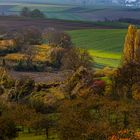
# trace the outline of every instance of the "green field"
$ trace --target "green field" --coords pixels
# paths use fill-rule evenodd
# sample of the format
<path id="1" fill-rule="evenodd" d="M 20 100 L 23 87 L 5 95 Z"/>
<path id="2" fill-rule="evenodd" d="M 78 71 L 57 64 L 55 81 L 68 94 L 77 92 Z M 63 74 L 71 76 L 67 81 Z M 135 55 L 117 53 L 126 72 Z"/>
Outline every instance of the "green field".
<path id="1" fill-rule="evenodd" d="M 88 50 L 93 57 L 97 67 L 102 67 L 107 66 L 112 67 L 116 67 L 119 65 L 122 54 L 122 50 L 125 38 L 125 35 L 127 31 L 124 29 L 92 29 L 88 30 L 82 30 L 70 31 L 69 34 L 71 35 L 73 42 L 75 46 L 83 48 Z"/>
<path id="2" fill-rule="evenodd" d="M 42 136 L 40 136 L 28 135 L 22 135 L 15 139 L 16 140 L 46 140 L 45 136 L 40 135 Z"/>
<path id="3" fill-rule="evenodd" d="M 35 135 L 34 133 L 28 134 L 30 133 L 21 133 L 18 137 L 13 140 L 46 140 L 46 139 L 45 135 Z M 49 140 L 60 140 L 56 137 L 58 136 L 51 135 L 49 138 Z"/>

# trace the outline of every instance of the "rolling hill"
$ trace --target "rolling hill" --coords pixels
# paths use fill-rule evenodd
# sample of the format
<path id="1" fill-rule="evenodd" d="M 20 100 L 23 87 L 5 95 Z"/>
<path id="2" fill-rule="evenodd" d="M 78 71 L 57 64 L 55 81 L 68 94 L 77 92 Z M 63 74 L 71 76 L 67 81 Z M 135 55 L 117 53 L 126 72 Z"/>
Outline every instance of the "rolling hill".
<path id="1" fill-rule="evenodd" d="M 97 68 L 107 66 L 112 67 L 116 67 L 119 65 L 122 54 L 122 50 L 124 42 L 125 34 L 126 34 L 126 30 L 124 29 L 94 29 L 90 30 L 82 30 L 70 31 L 69 33 L 71 36 L 75 46 L 83 48 L 88 50 L 89 52 L 93 57 Z"/>
<path id="2" fill-rule="evenodd" d="M 47 4 L 40 3 L 36 3 L 20 2 L 0 2 L 0 15 L 19 15 L 19 14 L 23 7 L 27 7 L 31 9 L 31 10 L 36 9 L 38 9 L 45 13 L 45 14 L 47 18 L 60 19 L 69 20 L 88 21 L 98 21 L 113 20 L 117 20 L 121 18 L 127 18 L 140 19 L 139 14 L 140 16 L 140 9 L 138 8 L 130 8 L 126 7 L 110 6 L 101 5 L 95 6 L 87 6 L 63 4 L 51 4 L 45 3 Z"/>
<path id="3" fill-rule="evenodd" d="M 62 0 L 64 1 L 58 0 L 39 0 L 41 1 L 35 0 L 0 0 L 3 2 L 22 2 L 37 3 L 48 3 L 63 4 L 74 4 L 87 6 L 88 5 L 115 5 L 119 6 L 117 5 L 122 6 L 140 6 L 140 4 L 139 0 L 73 0 L 75 1 L 67 0 Z"/>

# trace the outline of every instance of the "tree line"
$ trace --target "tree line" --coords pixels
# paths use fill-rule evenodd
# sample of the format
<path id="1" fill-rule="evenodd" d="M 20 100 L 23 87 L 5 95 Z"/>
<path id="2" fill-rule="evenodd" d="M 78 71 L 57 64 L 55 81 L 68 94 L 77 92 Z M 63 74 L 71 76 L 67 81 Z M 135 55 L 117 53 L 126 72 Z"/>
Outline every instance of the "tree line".
<path id="1" fill-rule="evenodd" d="M 25 17 L 38 18 L 45 18 L 46 17 L 43 12 L 38 9 L 35 9 L 31 10 L 27 7 L 23 7 L 23 8 L 20 13 L 20 16 Z"/>

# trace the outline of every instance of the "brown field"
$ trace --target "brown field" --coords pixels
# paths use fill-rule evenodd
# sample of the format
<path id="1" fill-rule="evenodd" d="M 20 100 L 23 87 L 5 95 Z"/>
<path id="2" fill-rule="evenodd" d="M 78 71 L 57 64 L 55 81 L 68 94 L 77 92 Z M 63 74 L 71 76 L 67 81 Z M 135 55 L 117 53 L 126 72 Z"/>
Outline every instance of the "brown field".
<path id="1" fill-rule="evenodd" d="M 103 21 L 107 19 L 108 20 L 117 20 L 123 18 L 129 18 L 136 19 L 140 19 L 140 10 L 134 10 L 128 9 L 130 10 L 125 9 L 127 10 L 123 9 L 116 9 L 118 10 L 112 9 L 102 9 L 98 10 L 88 11 L 90 12 L 77 13 L 77 16 L 81 16 L 83 18 L 88 20 L 90 19 L 94 21 Z"/>
<path id="2" fill-rule="evenodd" d="M 30 26 L 34 26 L 38 27 L 42 29 L 47 28 L 54 28 L 60 30 L 70 30 L 85 29 L 89 29 L 93 28 L 98 29 L 113 28 L 111 27 L 107 27 L 95 25 L 94 23 L 89 22 L 67 21 L 63 20 L 49 19 L 34 19 L 18 17 L 10 16 L 0 16 L 0 29 L 6 28 L 5 29 L 8 31 L 21 30 L 19 29 L 25 28 Z"/>
<path id="3" fill-rule="evenodd" d="M 33 81 L 34 79 L 36 83 L 51 83 L 62 82 L 66 80 L 72 73 L 72 71 L 65 71 L 49 72 L 20 72 L 10 71 L 10 75 L 15 79 L 19 79 L 23 77 L 29 77 L 33 79 Z"/>

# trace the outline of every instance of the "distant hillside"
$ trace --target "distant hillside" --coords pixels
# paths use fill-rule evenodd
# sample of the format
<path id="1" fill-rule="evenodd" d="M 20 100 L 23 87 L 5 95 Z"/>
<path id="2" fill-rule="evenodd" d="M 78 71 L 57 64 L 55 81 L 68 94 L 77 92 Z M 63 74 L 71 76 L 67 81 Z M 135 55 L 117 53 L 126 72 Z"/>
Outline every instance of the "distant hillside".
<path id="1" fill-rule="evenodd" d="M 138 0 L 72 0 L 74 1 L 68 0 L 62 0 L 64 1 L 60 0 L 38 0 L 40 1 L 36 0 L 0 0 L 3 2 L 24 2 L 39 3 L 49 3 L 64 4 L 72 4 L 85 5 L 83 6 L 90 5 L 112 5 L 127 6 L 137 6 L 139 7 L 140 5 L 140 1 Z"/>

